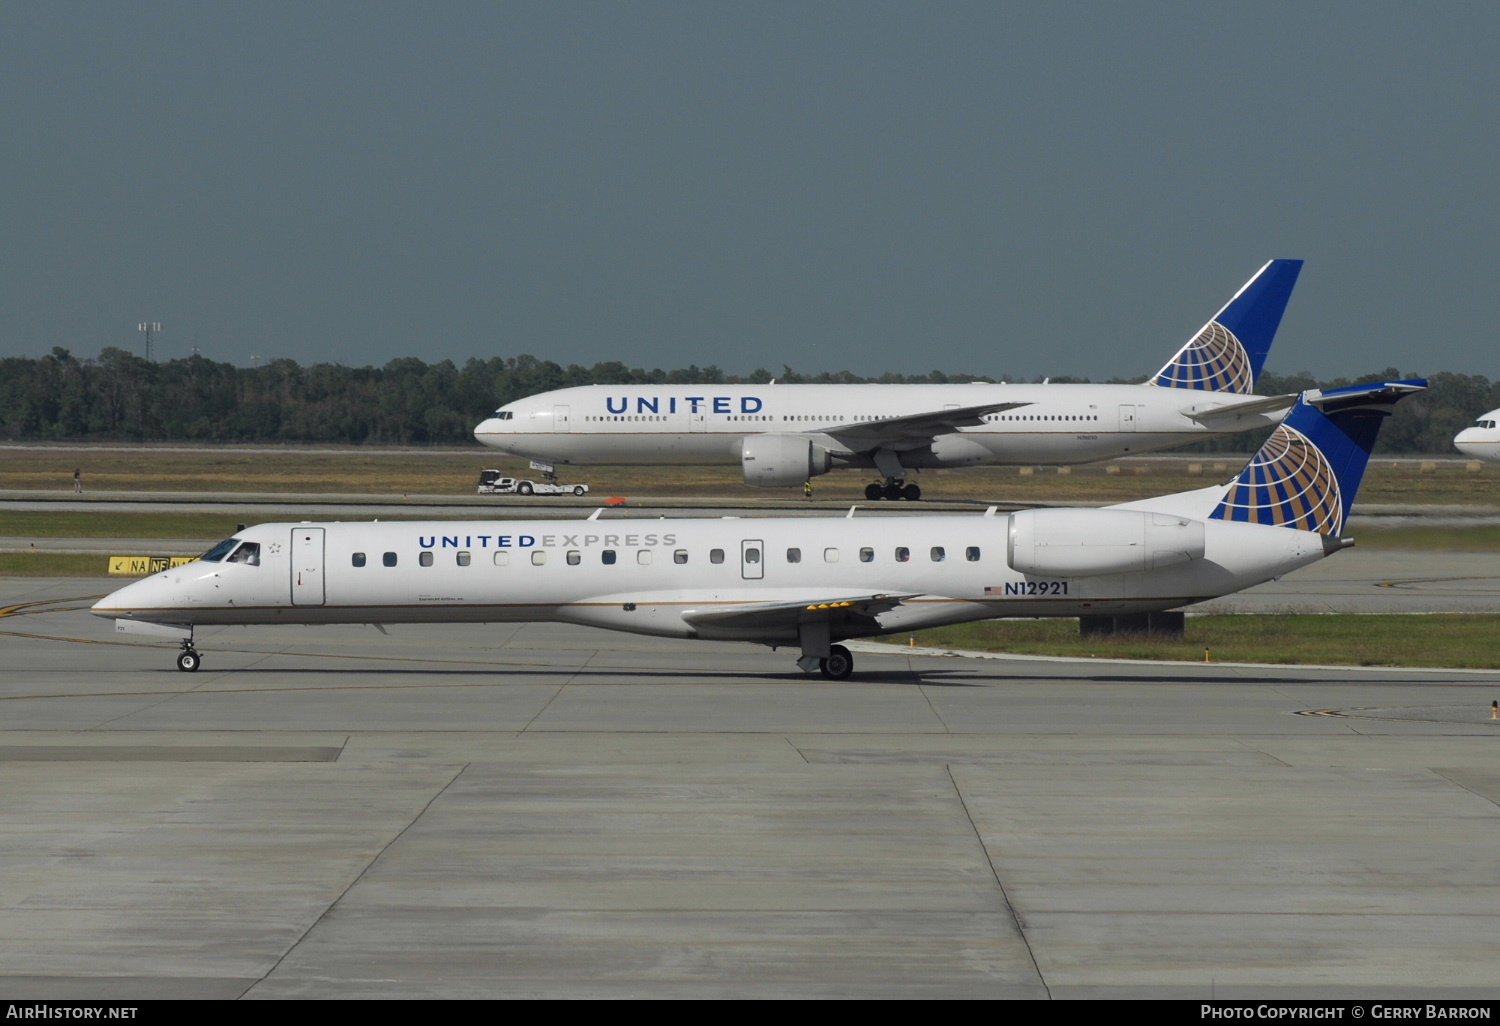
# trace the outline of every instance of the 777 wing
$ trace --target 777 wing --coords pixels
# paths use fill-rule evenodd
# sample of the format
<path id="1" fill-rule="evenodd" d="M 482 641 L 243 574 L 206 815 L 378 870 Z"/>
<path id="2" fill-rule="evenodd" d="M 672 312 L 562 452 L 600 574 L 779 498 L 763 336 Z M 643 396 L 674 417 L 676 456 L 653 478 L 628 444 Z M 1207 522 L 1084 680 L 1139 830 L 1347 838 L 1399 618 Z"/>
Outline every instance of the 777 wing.
<path id="1" fill-rule="evenodd" d="M 937 436 L 954 433 L 964 427 L 983 425 L 985 416 L 1031 405 L 1027 402 L 1002 402 L 937 410 L 916 414 L 817 428 L 815 432 L 829 437 L 846 447 L 851 454 L 859 454 L 881 449 L 900 451 L 929 446 Z"/>

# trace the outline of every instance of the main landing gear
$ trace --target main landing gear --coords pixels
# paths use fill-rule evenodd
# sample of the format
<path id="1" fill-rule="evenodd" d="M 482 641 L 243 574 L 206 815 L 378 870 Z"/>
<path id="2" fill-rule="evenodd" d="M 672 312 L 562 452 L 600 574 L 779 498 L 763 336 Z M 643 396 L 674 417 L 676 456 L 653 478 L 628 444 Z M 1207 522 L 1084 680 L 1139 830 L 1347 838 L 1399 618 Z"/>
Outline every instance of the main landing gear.
<path id="1" fill-rule="evenodd" d="M 833 680 L 845 680 L 851 676 L 854 666 L 852 655 L 843 645 L 832 645 L 829 650 L 829 655 L 825 657 L 805 655 L 798 660 L 798 666 L 806 672 L 810 673 L 815 669 L 819 670 L 824 677 Z"/>
<path id="2" fill-rule="evenodd" d="M 883 482 L 872 482 L 865 488 L 865 496 L 867 500 L 876 501 L 883 499 L 894 501 L 904 499 L 910 501 L 918 501 L 921 496 L 921 489 L 916 483 L 905 483 L 904 479 L 894 478 L 888 478 Z"/>
<path id="3" fill-rule="evenodd" d="M 193 647 L 192 638 L 182 640 L 182 649 L 176 661 L 177 668 L 183 672 L 195 672 L 201 667 L 201 656 Z"/>

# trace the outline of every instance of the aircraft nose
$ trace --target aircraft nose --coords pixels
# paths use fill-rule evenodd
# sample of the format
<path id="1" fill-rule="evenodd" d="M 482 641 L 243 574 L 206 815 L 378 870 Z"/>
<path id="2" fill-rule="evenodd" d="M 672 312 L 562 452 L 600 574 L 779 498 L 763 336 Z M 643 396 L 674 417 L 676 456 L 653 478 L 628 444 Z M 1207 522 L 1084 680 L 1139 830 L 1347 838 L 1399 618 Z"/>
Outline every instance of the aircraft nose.
<path id="1" fill-rule="evenodd" d="M 164 575 L 156 575 L 150 578 L 131 583 L 115 591 L 96 602 L 89 610 L 95 615 L 112 619 L 131 616 L 142 609 L 160 607 L 163 603 L 160 595 L 161 587 L 158 578 Z"/>

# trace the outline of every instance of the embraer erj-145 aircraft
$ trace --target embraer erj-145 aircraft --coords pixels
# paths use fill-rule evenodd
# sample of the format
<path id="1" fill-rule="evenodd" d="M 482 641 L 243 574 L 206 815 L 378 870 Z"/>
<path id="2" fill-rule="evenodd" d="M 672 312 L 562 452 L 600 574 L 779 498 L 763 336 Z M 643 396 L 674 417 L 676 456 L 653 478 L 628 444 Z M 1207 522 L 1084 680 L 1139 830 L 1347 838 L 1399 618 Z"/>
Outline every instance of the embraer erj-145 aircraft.
<path id="1" fill-rule="evenodd" d="M 875 468 L 884 480 L 866 487 L 867 499 L 919 499 L 920 487 L 905 480 L 911 470 L 995 464 L 1081 464 L 1182 444 L 1208 435 L 1238 432 L 1274 424 L 1296 398 L 1251 396 L 1302 265 L 1301 260 L 1271 260 L 1156 374 L 1142 385 L 1044 384 L 881 385 L 877 384 L 660 386 L 584 386 L 543 393 L 503 406 L 474 430 L 484 445 L 530 459 L 551 472 L 558 464 L 708 464 L 740 462 L 747 485 L 793 486 L 840 467 Z"/>
<path id="2" fill-rule="evenodd" d="M 1458 433 L 1454 439 L 1454 445 L 1460 451 L 1475 458 L 1500 463 L 1500 408 L 1485 414 L 1472 425 Z"/>
<path id="3" fill-rule="evenodd" d="M 1209 600 L 1280 576 L 1351 544 L 1341 534 L 1380 424 L 1396 402 L 1426 385 L 1414 380 L 1302 393 L 1291 413 L 1235 480 L 1222 485 L 1099 509 L 1032 509 L 1011 514 L 919 517 L 701 519 L 521 521 L 263 524 L 238 533 L 196 561 L 126 586 L 96 603 L 93 613 L 117 619 L 117 629 L 180 639 L 179 669 L 199 668 L 191 634 L 196 625 L 557 621 L 657 636 L 799 646 L 801 667 L 837 680 L 849 677 L 854 663 L 842 640 L 992 618 L 1150 613 Z"/>

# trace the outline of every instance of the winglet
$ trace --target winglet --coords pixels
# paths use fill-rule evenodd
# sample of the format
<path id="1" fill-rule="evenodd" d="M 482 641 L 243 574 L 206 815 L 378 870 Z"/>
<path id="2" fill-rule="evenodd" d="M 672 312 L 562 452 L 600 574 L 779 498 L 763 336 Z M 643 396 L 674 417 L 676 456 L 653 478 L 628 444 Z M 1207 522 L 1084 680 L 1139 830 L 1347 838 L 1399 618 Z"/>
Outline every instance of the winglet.
<path id="1" fill-rule="evenodd" d="M 1313 390 L 1303 393 L 1286 418 L 1227 489 L 1210 518 L 1285 527 L 1337 537 L 1342 533 L 1381 424 L 1400 400 L 1427 387 L 1426 380 L 1418 380 L 1372 383 L 1331 390 Z"/>
<path id="2" fill-rule="evenodd" d="M 1246 394 L 1253 391 L 1303 265 L 1303 260 L 1271 259 L 1146 385 L 1230 392 Z"/>

